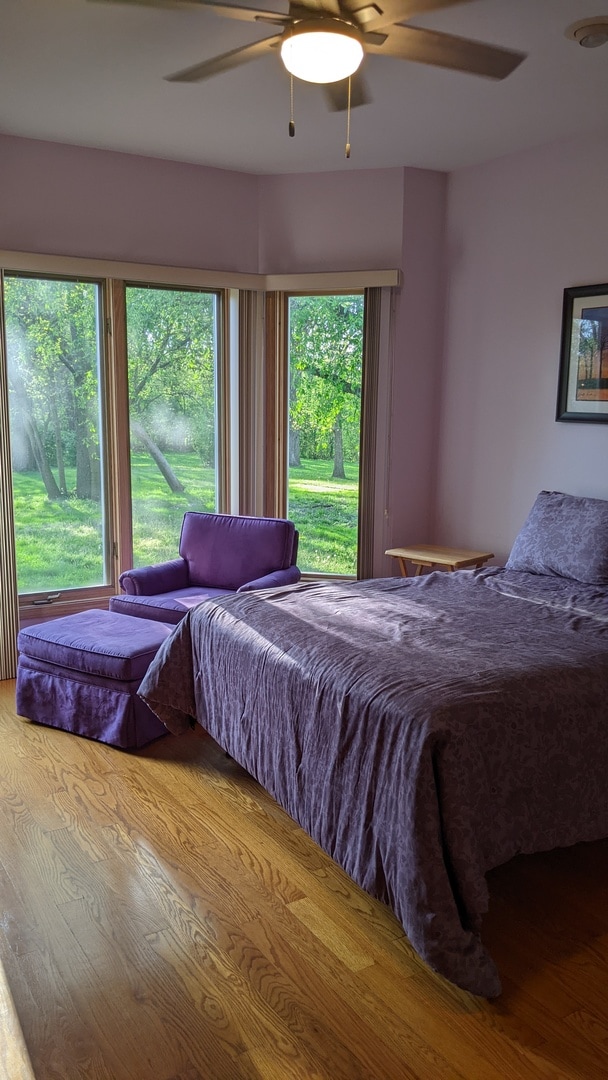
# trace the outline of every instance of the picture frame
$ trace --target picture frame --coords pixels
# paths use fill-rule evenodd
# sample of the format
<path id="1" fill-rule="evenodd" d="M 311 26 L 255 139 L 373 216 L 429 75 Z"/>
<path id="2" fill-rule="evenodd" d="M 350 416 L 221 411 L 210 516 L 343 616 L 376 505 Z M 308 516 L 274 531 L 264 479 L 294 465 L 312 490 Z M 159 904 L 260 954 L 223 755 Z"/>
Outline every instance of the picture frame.
<path id="1" fill-rule="evenodd" d="M 560 359 L 556 421 L 608 423 L 608 283 L 596 285 L 564 288 Z"/>

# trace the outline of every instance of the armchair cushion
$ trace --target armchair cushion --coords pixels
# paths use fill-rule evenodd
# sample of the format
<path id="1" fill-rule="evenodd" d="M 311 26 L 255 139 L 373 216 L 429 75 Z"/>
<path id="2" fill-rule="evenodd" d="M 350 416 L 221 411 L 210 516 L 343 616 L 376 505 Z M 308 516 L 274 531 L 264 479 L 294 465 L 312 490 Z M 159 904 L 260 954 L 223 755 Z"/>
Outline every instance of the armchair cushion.
<path id="1" fill-rule="evenodd" d="M 248 581 L 260 578 L 277 570 L 287 569 L 292 563 L 295 533 L 294 524 L 286 519 L 280 519 L 188 512 L 184 516 L 179 548 L 180 555 L 188 563 L 189 585 L 203 585 L 234 592 Z"/>
<path id="2" fill-rule="evenodd" d="M 110 599 L 109 606 L 110 611 L 143 619 L 147 619 L 177 625 L 189 610 L 205 600 L 226 594 L 225 590 L 199 587 L 192 587 L 150 596 L 130 594 L 115 596 Z"/>

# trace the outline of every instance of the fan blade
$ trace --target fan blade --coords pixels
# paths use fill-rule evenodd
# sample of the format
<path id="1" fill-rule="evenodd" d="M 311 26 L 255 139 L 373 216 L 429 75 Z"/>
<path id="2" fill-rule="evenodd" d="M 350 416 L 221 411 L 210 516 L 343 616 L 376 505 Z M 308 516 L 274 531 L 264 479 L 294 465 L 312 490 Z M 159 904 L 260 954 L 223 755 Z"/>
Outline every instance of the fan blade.
<path id="1" fill-rule="evenodd" d="M 285 25 L 290 22 L 290 16 L 269 10 L 256 9 L 240 5 L 218 2 L 214 0 L 91 0 L 91 2 L 155 7 L 170 8 L 174 9 L 185 6 L 197 6 L 213 10 L 216 14 L 241 21 L 260 22 L 267 22 L 278 25 Z"/>
<path id="2" fill-rule="evenodd" d="M 166 81 L 179 82 L 197 82 L 219 73 L 235 68 L 272 50 L 281 39 L 281 35 L 276 35 L 243 47 L 240 47 L 165 77 Z"/>
<path id="3" fill-rule="evenodd" d="M 182 5 L 182 0 L 89 0 L 89 2 L 94 2 L 100 4 L 107 4 L 131 6 L 143 6 L 163 8 L 175 8 Z M 189 5 L 203 2 L 203 0 L 183 0 L 184 3 Z"/>
<path id="4" fill-rule="evenodd" d="M 289 9 L 289 13 L 290 19 L 299 19 L 314 16 L 322 17 L 324 15 L 331 15 L 335 17 L 340 17 L 342 13 L 340 0 L 290 0 Z"/>
<path id="5" fill-rule="evenodd" d="M 323 84 L 323 89 L 326 99 L 327 107 L 333 112 L 346 111 L 348 107 L 348 78 L 328 84 Z M 351 109 L 362 105 L 369 104 L 372 99 L 365 80 L 358 71 L 351 78 Z"/>
<path id="6" fill-rule="evenodd" d="M 426 13 L 438 9 L 445 8 L 471 2 L 471 0 L 399 0 L 400 5 L 405 9 L 407 9 L 406 14 L 401 16 L 400 21 L 411 18 L 416 15 Z"/>
<path id="7" fill-rule="evenodd" d="M 425 13 L 437 9 L 445 8 L 471 2 L 471 0 L 341 0 L 341 6 L 343 13 L 350 17 L 363 29 L 378 29 L 385 26 L 406 22 L 416 15 Z"/>
<path id="8" fill-rule="evenodd" d="M 289 16 L 276 12 L 256 9 L 243 6 L 223 3 L 212 0 L 195 0 L 200 4 L 221 16 L 235 19 L 240 21 L 267 22 L 279 25 L 287 25 L 290 21 Z"/>
<path id="9" fill-rule="evenodd" d="M 261 10 L 238 5 L 227 4 L 223 3 L 216 3 L 215 0 L 196 0 L 203 6 L 213 11 L 220 16 L 231 18 L 241 21 L 261 22 L 265 22 L 284 26 L 290 22 L 290 16 L 265 10 Z"/>
<path id="10" fill-rule="evenodd" d="M 393 26 L 388 32 L 386 42 L 381 45 L 365 42 L 367 53 L 389 56 L 455 70 L 499 80 L 509 75 L 525 58 L 525 54 L 431 30 L 414 27 Z"/>

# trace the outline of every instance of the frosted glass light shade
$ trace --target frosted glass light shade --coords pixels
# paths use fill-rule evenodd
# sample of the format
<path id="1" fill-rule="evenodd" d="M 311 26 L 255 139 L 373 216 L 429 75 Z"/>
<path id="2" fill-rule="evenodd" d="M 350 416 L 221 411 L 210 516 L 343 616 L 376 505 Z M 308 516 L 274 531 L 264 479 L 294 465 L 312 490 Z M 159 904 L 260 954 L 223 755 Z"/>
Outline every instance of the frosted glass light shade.
<path id="1" fill-rule="evenodd" d="M 359 33 L 356 28 L 337 20 L 327 19 L 311 20 L 298 23 L 283 41 L 281 47 L 281 58 L 288 72 L 301 80 L 322 84 L 343 80 L 353 74 L 358 68 L 363 57 L 363 49 Z"/>

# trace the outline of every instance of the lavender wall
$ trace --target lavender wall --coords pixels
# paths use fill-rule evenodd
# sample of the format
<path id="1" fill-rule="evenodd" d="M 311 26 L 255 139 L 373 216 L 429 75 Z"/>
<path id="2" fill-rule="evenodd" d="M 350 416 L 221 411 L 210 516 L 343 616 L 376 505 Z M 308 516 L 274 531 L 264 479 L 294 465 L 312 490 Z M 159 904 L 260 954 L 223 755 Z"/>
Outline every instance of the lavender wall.
<path id="1" fill-rule="evenodd" d="M 436 510 L 433 534 L 435 541 L 491 549 L 502 562 L 537 492 L 543 488 L 608 498 L 608 424 L 555 423 L 563 287 L 606 282 L 608 278 L 608 227 L 606 223 L 606 177 L 608 173 L 608 139 L 589 136 L 554 144 L 452 174 L 449 179 L 447 249 L 448 299 L 438 447 Z"/>
<path id="2" fill-rule="evenodd" d="M 443 343 L 445 298 L 444 261 L 447 176 L 441 173 L 407 168 L 404 172 L 403 199 L 402 284 L 395 311 L 390 430 L 390 447 L 387 508 L 385 524 L 386 547 L 430 541 L 435 492 L 438 409 L 441 387 L 441 362 Z M 376 569 L 378 573 L 396 573 L 394 561 L 387 559 Z"/>
<path id="3" fill-rule="evenodd" d="M 260 177 L 260 234 L 259 269 L 261 273 L 283 273 L 390 269 L 401 266 L 404 169 L 394 168 L 333 173 L 271 176 Z"/>
<path id="4" fill-rule="evenodd" d="M 0 247 L 5 249 L 256 273 L 278 273 L 395 268 L 401 264 L 403 169 L 394 169 L 263 177 L 164 160 L 0 135 L 0 172 L 3 178 L 0 205 Z"/>
<path id="5" fill-rule="evenodd" d="M 2 180 L 0 207 L 0 249 L 256 273 L 258 256 L 257 178 L 245 174 L 124 154 L 0 135 L 0 173 Z"/>

